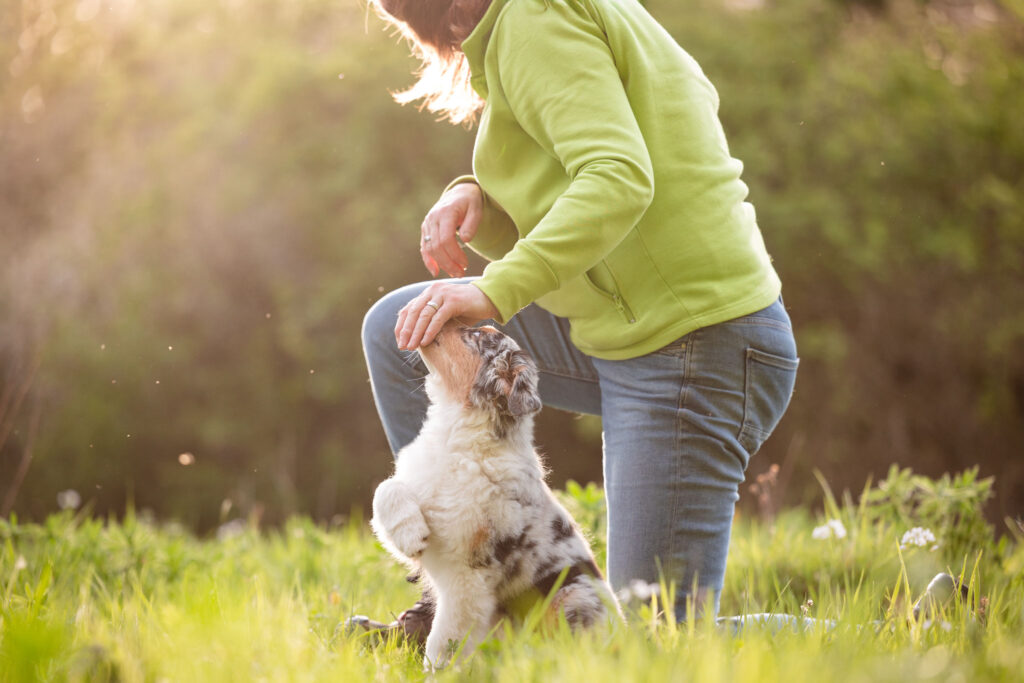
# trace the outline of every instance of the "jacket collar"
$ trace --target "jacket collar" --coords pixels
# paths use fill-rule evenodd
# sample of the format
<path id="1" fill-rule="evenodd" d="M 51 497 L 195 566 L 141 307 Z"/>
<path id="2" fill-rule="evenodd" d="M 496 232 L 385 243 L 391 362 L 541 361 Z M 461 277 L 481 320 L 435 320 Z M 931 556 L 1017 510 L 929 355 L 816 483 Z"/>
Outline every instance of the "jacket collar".
<path id="1" fill-rule="evenodd" d="M 471 72 L 470 84 L 483 99 L 487 99 L 488 91 L 484 69 L 484 59 L 493 29 L 502 10 L 511 0 L 493 0 L 477 25 L 467 38 L 461 43 L 461 48 L 467 59 Z"/>

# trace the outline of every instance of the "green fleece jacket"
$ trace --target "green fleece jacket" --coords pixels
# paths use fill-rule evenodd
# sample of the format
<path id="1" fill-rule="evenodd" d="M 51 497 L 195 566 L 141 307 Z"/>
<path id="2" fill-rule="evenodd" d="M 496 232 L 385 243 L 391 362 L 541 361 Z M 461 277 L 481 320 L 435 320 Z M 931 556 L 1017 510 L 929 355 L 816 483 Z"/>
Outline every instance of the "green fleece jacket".
<path id="1" fill-rule="evenodd" d="M 476 181 L 485 194 L 484 218 L 470 246 L 492 261 L 476 284 L 499 309 L 503 323 L 531 301 L 570 321 L 572 342 L 583 352 L 601 359 L 625 359 L 649 353 L 694 330 L 762 309 L 778 298 L 781 286 L 767 253 L 741 176 L 742 164 L 730 156 L 717 112 L 718 94 L 697 64 L 635 0 L 495 0 L 462 47 L 471 68 L 472 87 L 485 99 L 473 155 L 473 174 L 453 182 Z"/>

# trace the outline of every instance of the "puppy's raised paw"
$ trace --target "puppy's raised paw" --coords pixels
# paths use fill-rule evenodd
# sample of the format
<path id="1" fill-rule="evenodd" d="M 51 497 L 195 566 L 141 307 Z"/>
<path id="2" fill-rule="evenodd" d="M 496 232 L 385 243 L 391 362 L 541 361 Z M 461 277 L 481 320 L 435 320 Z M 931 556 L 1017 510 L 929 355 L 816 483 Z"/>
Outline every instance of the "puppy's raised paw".
<path id="1" fill-rule="evenodd" d="M 417 519 L 408 519 L 397 525 L 388 532 L 393 544 L 401 553 L 410 558 L 416 559 L 420 557 L 426 549 L 430 535 L 429 529 L 421 517 Z"/>

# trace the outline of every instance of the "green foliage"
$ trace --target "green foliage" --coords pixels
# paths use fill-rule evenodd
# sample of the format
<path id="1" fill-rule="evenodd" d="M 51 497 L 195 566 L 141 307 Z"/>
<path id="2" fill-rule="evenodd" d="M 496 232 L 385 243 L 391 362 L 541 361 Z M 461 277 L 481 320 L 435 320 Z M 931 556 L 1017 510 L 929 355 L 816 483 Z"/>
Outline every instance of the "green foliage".
<path id="1" fill-rule="evenodd" d="M 321 0 L 162 0 L 104 3 L 87 0 L 21 0 L 0 5 L 0 321 L 0 503 L 11 495 L 22 517 L 45 520 L 61 490 L 74 489 L 99 513 L 150 509 L 201 530 L 219 525 L 222 506 L 245 517 L 281 522 L 296 511 L 325 520 L 365 502 L 391 462 L 366 385 L 359 336 L 361 317 L 382 292 L 424 276 L 416 249 L 419 220 L 447 180 L 468 170 L 473 135 L 394 104 L 388 93 L 410 83 L 413 64 L 362 5 Z M 1018 3 L 892 0 L 869 12 L 858 2 L 649 1 L 645 5 L 704 67 L 721 94 L 721 113 L 734 155 L 746 162 L 745 176 L 794 318 L 803 365 L 791 412 L 751 467 L 783 462 L 780 478 L 790 503 L 819 495 L 809 472 L 817 466 L 837 485 L 849 488 L 898 461 L 930 475 L 980 464 L 984 475 L 1018 455 L 1024 390 L 1024 134 L 1017 115 L 1024 107 L 1024 15 Z M 599 479 L 599 429 L 546 417 L 538 440 L 559 477 Z M 1005 515 L 1020 508 L 1021 472 L 1003 467 L 993 489 Z M 8 475 L 29 464 L 19 488 Z"/>
<path id="2" fill-rule="evenodd" d="M 915 679 L 1010 680 L 1024 665 L 1024 583 L 1018 570 L 1024 561 L 1023 537 L 994 546 L 989 535 L 975 540 L 985 555 L 963 573 L 969 596 L 944 606 L 936 617 L 949 623 L 947 628 L 932 627 L 908 617 L 911 601 L 922 593 L 931 574 L 918 576 L 910 558 L 904 566 L 886 521 L 871 521 L 866 510 L 850 505 L 840 511 L 850 534 L 842 539 L 813 540 L 814 520 L 798 509 L 782 513 L 770 526 L 743 517 L 735 528 L 723 614 L 771 611 L 839 620 L 835 630 L 775 631 L 750 627 L 736 636 L 706 620 L 677 625 L 660 618 L 658 601 L 631 611 L 629 624 L 609 630 L 574 635 L 562 624 L 505 630 L 471 656 L 436 676 L 423 671 L 419 651 L 395 639 L 380 643 L 341 626 L 353 612 L 385 617 L 409 606 L 418 594 L 358 519 L 328 528 L 303 518 L 290 518 L 278 531 L 262 532 L 249 523 L 225 525 L 215 538 L 199 539 L 177 525 L 160 525 L 145 516 L 128 514 L 123 521 L 104 521 L 65 512 L 37 524 L 0 520 L 0 683 L 45 680 L 95 681 L 364 680 L 462 680 L 537 681 L 704 680 L 820 681 L 823 675 L 894 682 Z M 558 496 L 580 514 L 579 521 L 595 538 L 602 523 L 600 489 L 575 485 Z"/>
<path id="3" fill-rule="evenodd" d="M 864 492 L 861 498 L 861 505 L 866 519 L 873 523 L 884 522 L 898 528 L 924 527 L 931 530 L 941 542 L 940 547 L 948 560 L 958 562 L 973 549 L 984 546 L 992 534 L 992 529 L 985 519 L 983 507 L 992 495 L 993 478 L 978 479 L 978 468 L 973 468 L 952 477 L 946 473 L 936 480 L 913 474 L 909 468 L 901 469 L 894 465 L 886 478 Z"/>
<path id="4" fill-rule="evenodd" d="M 599 566 L 606 565 L 607 512 L 603 490 L 593 482 L 588 482 L 585 487 L 571 479 L 566 482 L 565 489 L 556 491 L 556 497 L 584 530 L 590 542 Z"/>

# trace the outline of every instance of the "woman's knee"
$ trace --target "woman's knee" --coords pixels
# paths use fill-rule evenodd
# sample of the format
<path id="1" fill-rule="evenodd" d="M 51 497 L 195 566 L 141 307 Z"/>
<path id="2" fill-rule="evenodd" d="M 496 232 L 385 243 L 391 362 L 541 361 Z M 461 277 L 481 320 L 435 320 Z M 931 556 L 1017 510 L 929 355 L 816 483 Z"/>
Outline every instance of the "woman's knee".
<path id="1" fill-rule="evenodd" d="M 415 283 L 392 291 L 386 294 L 373 304 L 364 316 L 361 331 L 361 336 L 364 348 L 368 350 L 379 344 L 394 344 L 394 331 L 398 315 L 402 308 L 431 283 Z"/>

